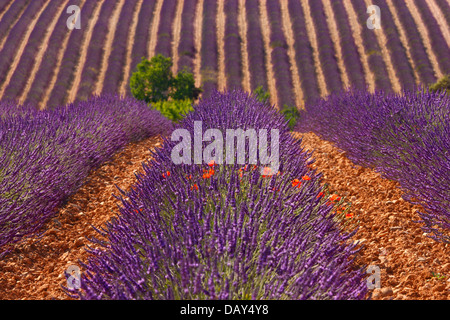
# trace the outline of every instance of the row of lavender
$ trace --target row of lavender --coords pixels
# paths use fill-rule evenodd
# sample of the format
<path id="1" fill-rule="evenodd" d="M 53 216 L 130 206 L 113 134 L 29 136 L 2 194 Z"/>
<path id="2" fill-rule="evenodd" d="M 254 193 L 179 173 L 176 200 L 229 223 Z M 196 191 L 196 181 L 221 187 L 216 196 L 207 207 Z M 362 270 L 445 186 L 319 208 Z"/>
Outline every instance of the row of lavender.
<path id="1" fill-rule="evenodd" d="M 276 110 L 241 91 L 222 93 L 214 91 L 208 100 L 202 100 L 177 128 L 186 130 L 183 140 L 195 135 L 195 121 L 201 121 L 202 133 L 209 129 L 241 129 L 268 130 L 267 142 L 273 153 L 276 142 L 272 129 L 279 130 L 279 174 L 260 175 L 266 161 L 260 159 L 255 163 L 239 164 L 222 163 L 218 160 L 225 150 L 216 147 L 214 155 L 207 152 L 207 142 L 203 142 L 203 157 L 214 156 L 215 164 L 204 157 L 201 164 L 173 164 L 172 152 L 179 147 L 179 140 L 165 139 L 162 148 L 156 150 L 150 163 L 144 165 L 144 173 L 137 176 L 138 182 L 129 192 L 121 191 L 120 215 L 109 223 L 104 231 L 107 241 L 92 240 L 101 246 L 92 250 L 88 261 L 82 265 L 81 289 L 67 291 L 80 299 L 364 299 L 367 292 L 364 269 L 353 266 L 354 254 L 358 251 L 350 240 L 354 233 L 343 232 L 340 218 L 331 212 L 332 208 L 321 197 L 320 174 L 309 169 L 310 154 L 301 149 L 301 142 L 292 137 L 284 119 Z M 189 144 L 184 144 L 183 157 L 193 156 Z M 234 145 L 231 155 L 237 160 L 237 144 L 227 142 L 227 147 Z M 303 178 L 303 184 L 293 184 L 292 180 Z"/>
<path id="2" fill-rule="evenodd" d="M 152 110 L 144 103 L 131 99 L 122 99 L 112 96 L 95 97 L 88 101 L 56 108 L 51 111 L 38 111 L 31 106 L 20 107 L 8 102 L 0 102 L 0 253 L 5 253 L 11 245 L 25 237 L 35 234 L 56 211 L 63 202 L 81 186 L 89 171 L 109 158 L 127 143 L 158 134 L 167 135 L 172 125 L 156 111 Z"/>
<path id="3" fill-rule="evenodd" d="M 438 93 L 407 91 L 400 95 L 377 92 L 373 94 L 363 91 L 356 90 L 329 97 L 312 106 L 308 106 L 300 118 L 297 128 L 300 132 L 313 131 L 326 140 L 334 142 L 336 146 L 348 153 L 348 158 L 358 164 L 374 168 L 388 178 L 398 181 L 405 192 L 403 198 L 414 204 L 421 204 L 425 211 L 419 213 L 424 224 L 423 229 L 432 238 L 438 241 L 450 242 L 450 203 L 449 199 L 450 179 L 450 96 L 443 93 Z"/>

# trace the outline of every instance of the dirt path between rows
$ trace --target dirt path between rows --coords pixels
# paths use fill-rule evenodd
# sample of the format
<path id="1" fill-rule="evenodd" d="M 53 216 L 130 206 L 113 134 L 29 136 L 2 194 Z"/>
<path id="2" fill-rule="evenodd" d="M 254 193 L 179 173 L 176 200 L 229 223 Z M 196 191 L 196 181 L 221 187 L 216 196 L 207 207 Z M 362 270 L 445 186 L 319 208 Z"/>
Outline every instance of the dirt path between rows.
<path id="1" fill-rule="evenodd" d="M 17 245 L 13 251 L 0 262 L 0 300 L 27 300 L 72 299 L 63 292 L 61 285 L 68 286 L 63 273 L 71 265 L 77 265 L 79 260 L 86 262 L 88 254 L 85 250 L 87 245 L 93 245 L 86 239 L 99 236 L 92 226 L 101 227 L 114 215 L 118 212 L 117 207 L 118 202 L 112 194 L 120 195 L 114 184 L 116 184 L 123 190 L 129 190 L 136 180 L 134 174 L 142 170 L 142 162 L 150 160 L 150 149 L 157 147 L 161 144 L 161 138 L 153 137 L 137 143 L 130 144 L 112 158 L 90 174 L 85 185 L 76 193 L 51 221 L 46 224 L 43 230 L 47 230 L 39 240 L 28 239 Z"/>
<path id="2" fill-rule="evenodd" d="M 427 2 L 432 13 L 437 22 L 449 48 L 450 48 L 450 26 L 448 25 L 446 20 L 443 14 L 440 9 L 437 5 L 434 0 L 432 0 Z"/>
<path id="3" fill-rule="evenodd" d="M 340 71 L 341 76 L 341 80 L 344 88 L 350 87 L 350 83 L 346 68 L 343 60 L 342 49 L 340 42 L 340 39 L 337 25 L 335 20 L 334 15 L 330 1 L 331 0 L 323 0 L 323 5 L 330 34 L 332 41 L 333 41 L 336 54 L 336 59 L 338 67 Z"/>
<path id="4" fill-rule="evenodd" d="M 194 66 L 195 86 L 200 87 L 202 82 L 201 71 L 201 59 L 202 37 L 203 15 L 203 8 L 204 0 L 199 0 L 196 9 L 195 13 L 194 30 L 195 56 L 194 62 Z"/>
<path id="5" fill-rule="evenodd" d="M 323 173 L 323 182 L 328 184 L 331 192 L 335 192 L 352 203 L 350 212 L 354 214 L 354 219 L 360 221 L 360 229 L 352 240 L 362 242 L 363 248 L 356 260 L 357 265 L 374 265 L 379 267 L 381 272 L 380 282 L 381 288 L 368 291 L 374 300 L 427 300 L 450 299 L 450 245 L 438 243 L 426 236 L 420 228 L 421 224 L 412 222 L 420 219 L 417 210 L 421 208 L 404 201 L 401 197 L 402 193 L 398 187 L 398 183 L 383 178 L 377 173 L 370 169 L 355 165 L 337 148 L 312 133 L 301 134 L 297 133 L 296 137 L 303 137 L 302 144 L 307 149 L 313 151 L 312 157 L 317 160 L 312 167 Z"/>
<path id="6" fill-rule="evenodd" d="M 251 91 L 250 76 L 248 54 L 247 32 L 248 28 L 246 14 L 245 0 L 239 0 L 238 15 L 238 19 L 239 29 L 241 40 L 242 72 L 243 77 L 242 80 L 242 87 L 244 91 L 249 92 Z"/>
<path id="7" fill-rule="evenodd" d="M 178 0 L 177 6 L 176 9 L 175 18 L 173 22 L 173 29 L 172 52 L 172 59 L 173 63 L 172 70 L 173 74 L 176 74 L 178 71 L 178 63 L 179 59 L 178 48 L 180 40 L 181 31 L 182 23 L 182 15 L 184 3 L 184 0 Z"/>
<path id="8" fill-rule="evenodd" d="M 224 48 L 225 26 L 226 19 L 224 11 L 224 0 L 218 0 L 217 7 L 217 14 L 216 18 L 217 30 L 217 37 L 218 59 L 218 68 L 217 83 L 219 91 L 224 91 L 226 88 L 225 62 L 225 52 Z"/>
<path id="9" fill-rule="evenodd" d="M 271 59 L 272 50 L 270 46 L 270 26 L 267 11 L 266 0 L 261 0 L 259 4 L 260 22 L 263 39 L 265 55 L 267 79 L 268 88 L 270 96 L 271 104 L 275 105 L 278 109 L 279 104 L 278 103 L 278 98 L 275 80 L 274 72 L 272 68 L 272 57 Z"/>
<path id="10" fill-rule="evenodd" d="M 148 48 L 148 52 L 149 56 L 148 59 L 150 59 L 155 55 L 155 51 L 158 38 L 158 33 L 160 21 L 160 17 L 163 1 L 164 0 L 158 0 L 155 7 L 153 14 L 152 22 L 151 24 L 149 40 Z"/>

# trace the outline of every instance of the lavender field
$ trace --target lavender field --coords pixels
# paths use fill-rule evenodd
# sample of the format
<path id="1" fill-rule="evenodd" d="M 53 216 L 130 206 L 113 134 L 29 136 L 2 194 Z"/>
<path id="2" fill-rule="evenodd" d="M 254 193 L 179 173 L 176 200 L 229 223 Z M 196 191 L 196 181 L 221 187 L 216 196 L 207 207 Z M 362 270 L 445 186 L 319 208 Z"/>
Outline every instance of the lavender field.
<path id="1" fill-rule="evenodd" d="M 98 237 L 88 239 L 97 247 L 83 251 L 83 261 L 69 261 L 83 269 L 77 289 L 65 283 L 54 290 L 51 280 L 44 280 L 49 292 L 64 291 L 66 299 L 233 300 L 332 300 L 450 298 L 450 191 L 450 97 L 445 91 L 431 92 L 426 88 L 450 73 L 450 2 L 446 0 L 377 0 L 380 20 L 370 20 L 369 0 L 0 0 L 0 293 L 0 299 L 20 299 L 27 292 L 16 289 L 35 281 L 23 275 L 31 268 L 22 256 L 24 243 L 44 238 L 59 211 L 91 180 L 90 176 L 126 147 L 157 137 L 163 139 L 139 174 L 133 171 L 134 187 L 114 193 L 117 205 Z M 211 163 L 189 165 L 172 163 L 171 152 L 177 144 L 170 137 L 174 129 L 194 130 L 194 121 L 202 121 L 205 129 L 276 129 L 280 131 L 279 172 L 260 174 L 266 164 L 226 165 Z M 185 118 L 176 125 L 131 94 L 130 79 L 142 57 L 149 59 L 159 54 L 173 59 L 172 73 L 187 69 L 203 91 Z M 352 181 L 346 181 L 326 172 L 331 167 L 341 168 L 344 161 L 330 149 L 323 153 L 327 163 L 314 168 L 315 154 L 301 144 L 311 132 L 321 140 L 318 150 L 330 142 L 359 170 L 354 181 L 366 169 L 384 181 L 377 190 L 351 190 Z M 383 287 L 375 290 L 367 284 L 367 265 L 382 266 Z M 393 232 L 385 243 L 377 243 L 391 231 L 414 236 L 411 241 L 395 248 Z M 298 110 L 298 122 L 291 128 L 279 110 Z M 431 265 L 416 271 L 402 271 L 412 258 Z M 73 249 L 61 243 L 59 257 L 79 249 L 76 240 Z M 261 101 L 254 93 L 258 87 L 269 94 L 268 101 Z M 97 203 L 98 195 L 89 198 L 100 213 L 108 211 Z M 117 176 L 98 178 L 115 185 Z M 433 253 L 428 257 L 419 256 L 415 249 Z M 75 11 L 67 10 L 70 5 L 81 9 L 74 21 Z M 369 223 L 362 214 L 377 214 Z M 414 222 L 418 226 L 413 231 L 404 225 Z M 386 200 L 401 191 L 401 199 Z M 391 251 L 391 260 L 379 257 Z M 40 269 L 57 272 L 47 264 Z M 46 289 L 38 294 L 51 298 Z M 57 270 L 66 279 L 70 274 Z M 377 200 L 375 207 L 366 201 Z"/>

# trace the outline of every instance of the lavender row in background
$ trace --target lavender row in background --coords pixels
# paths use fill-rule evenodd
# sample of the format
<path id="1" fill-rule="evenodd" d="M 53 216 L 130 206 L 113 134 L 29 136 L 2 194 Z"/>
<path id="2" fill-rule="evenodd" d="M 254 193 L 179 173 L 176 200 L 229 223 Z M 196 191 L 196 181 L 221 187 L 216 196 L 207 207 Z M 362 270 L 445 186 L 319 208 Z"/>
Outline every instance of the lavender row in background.
<path id="1" fill-rule="evenodd" d="M 216 25 L 217 5 L 216 1 L 204 1 L 203 14 L 202 39 L 201 54 L 201 74 L 203 90 L 202 98 L 206 98 L 209 97 L 213 90 L 217 88 L 218 68 L 218 57 L 217 36 L 216 31 L 217 27 Z"/>
<path id="2" fill-rule="evenodd" d="M 51 81 L 51 79 L 55 72 L 59 72 L 55 68 L 55 63 L 59 54 L 60 50 L 62 50 L 61 46 L 68 31 L 66 28 L 55 27 L 49 39 L 48 46 L 42 58 L 41 64 L 36 74 L 34 81 L 31 86 L 28 95 L 25 100 L 25 104 L 33 104 L 37 105 L 43 99 L 43 95 Z M 56 26 L 65 26 L 67 20 L 67 16 L 61 13 Z M 74 5 L 80 6 L 80 0 L 75 0 L 70 3 Z M 83 17 L 86 13 L 82 6 Z"/>
<path id="3" fill-rule="evenodd" d="M 275 1 L 267 1 L 267 6 L 266 6 L 270 28 L 270 45 L 272 49 L 271 58 L 271 63 L 273 68 L 278 98 L 279 106 L 276 106 L 281 110 L 285 106 L 295 106 L 292 76 L 290 67 L 290 63 L 287 51 L 288 46 L 282 27 L 282 23 L 281 8 L 279 3 Z"/>
<path id="4" fill-rule="evenodd" d="M 9 8 L 0 21 L 0 42 L 7 37 L 10 31 L 14 26 L 14 22 L 18 20 L 19 19 L 21 14 L 29 4 L 30 0 L 24 0 L 22 1 L 14 1 L 12 5 Z"/>
<path id="5" fill-rule="evenodd" d="M 348 158 L 356 164 L 372 168 L 380 173 L 386 178 L 398 181 L 404 193 L 403 198 L 411 203 L 422 205 L 425 211 L 419 213 L 425 224 L 422 228 L 433 239 L 450 243 L 450 205 L 448 194 L 450 187 L 450 164 L 448 152 L 450 148 L 450 96 L 443 93 L 432 93 L 414 90 L 404 92 L 400 95 L 392 93 L 386 94 L 377 91 L 373 94 L 363 91 L 354 90 L 329 97 L 312 106 L 307 106 L 306 111 L 300 118 L 296 129 L 301 132 L 313 131 L 324 139 L 334 143 L 339 148 L 347 152 Z"/>
<path id="6" fill-rule="evenodd" d="M 249 63 L 250 83 L 251 90 L 253 91 L 260 86 L 266 91 L 268 90 L 266 67 L 266 57 L 265 55 L 263 37 L 261 27 L 259 11 L 259 0 L 247 0 L 245 3 L 247 26 L 247 50 Z"/>
<path id="7" fill-rule="evenodd" d="M 120 86 L 124 78 L 124 67 L 126 59 L 128 40 L 130 35 L 133 16 L 137 6 L 137 0 L 128 0 L 122 8 L 116 29 L 110 56 L 108 62 L 108 66 L 103 85 L 102 93 L 114 93 L 120 91 Z M 132 51 L 132 48 L 128 49 Z"/>
<path id="8" fill-rule="evenodd" d="M 170 133 L 171 123 L 158 112 L 149 108 L 146 104 L 131 98 L 123 99 L 113 95 L 96 97 L 86 102 L 59 107 L 54 110 L 40 112 L 25 110 L 25 116 L 3 117 L 0 121 L 0 127 L 4 133 L 0 138 L 0 145 L 4 148 L 0 156 L 0 240 L 0 254 L 7 252 L 11 245 L 25 237 L 34 235 L 57 211 L 59 206 L 82 185 L 90 170 L 96 167 L 109 158 L 117 151 L 128 143 L 159 134 L 165 135 Z M 0 109 L 15 108 L 10 103 Z"/>
<path id="9" fill-rule="evenodd" d="M 398 78 L 403 89 L 407 89 L 409 90 L 414 88 L 416 84 L 412 66 L 411 65 L 408 60 L 405 49 L 401 43 L 399 34 L 396 26 L 394 22 L 393 17 L 385 0 L 380 0 L 377 5 L 380 7 L 381 12 L 383 12 L 381 25 L 384 34 L 387 39 L 387 46 L 390 52 L 391 59 Z"/>
<path id="10" fill-rule="evenodd" d="M 132 50 L 132 55 L 130 72 L 128 78 L 129 80 L 132 74 L 136 69 L 137 65 L 141 62 L 142 57 L 148 58 L 148 46 L 149 38 L 150 26 L 153 22 L 155 16 L 153 12 L 156 4 L 156 0 L 145 0 L 142 5 L 139 14 L 137 27 L 135 36 L 134 43 Z M 132 96 L 130 87 L 128 82 L 126 86 L 126 92 L 127 96 Z"/>
<path id="11" fill-rule="evenodd" d="M 238 0 L 226 0 L 224 3 L 225 23 L 224 44 L 225 68 L 226 82 L 226 86 L 228 90 L 241 88 L 242 84 L 242 68 L 241 45 L 241 40 L 238 23 L 239 9 L 239 5 Z"/>
<path id="12" fill-rule="evenodd" d="M 450 25 L 450 4 L 445 0 L 435 0 L 435 2 L 438 6 L 442 12 L 446 20 L 448 25 Z"/>
<path id="13" fill-rule="evenodd" d="M 60 69 L 55 72 L 58 72 L 55 85 L 52 90 L 46 108 L 53 108 L 65 104 L 68 91 L 70 88 L 74 78 L 75 71 L 77 67 L 81 52 L 81 47 L 84 37 L 86 37 L 88 28 L 82 28 L 80 29 L 74 29 L 70 31 L 70 35 L 65 52 L 64 53 L 61 64 Z M 95 9 L 100 3 L 94 0 L 86 0 L 81 12 L 81 21 L 89 21 L 92 17 L 92 15 Z M 98 68 L 98 65 L 94 67 Z"/>
<path id="14" fill-rule="evenodd" d="M 4 46 L 0 52 L 0 86 L 5 85 L 6 77 L 8 72 L 17 53 L 18 49 L 30 23 L 37 14 L 40 8 L 45 4 L 45 0 L 36 0 L 31 2 L 29 6 L 25 10 L 20 18 L 15 25 L 11 30 L 7 38 Z"/>
<path id="15" fill-rule="evenodd" d="M 385 61 L 384 63 L 382 52 L 376 36 L 374 32 L 366 26 L 367 20 L 367 7 L 364 0 L 350 0 L 353 6 L 359 23 L 362 26 L 361 31 L 361 35 L 366 54 L 368 57 L 369 66 L 375 77 L 375 88 L 378 90 L 383 90 L 386 92 L 391 92 L 393 91 L 391 82 L 390 82 Z"/>
<path id="16" fill-rule="evenodd" d="M 172 52 L 173 30 L 173 23 L 175 16 L 177 4 L 177 0 L 164 0 L 162 5 L 160 17 L 160 22 L 157 35 L 157 41 L 155 49 L 155 55 L 161 54 L 167 57 L 173 57 Z"/>
<path id="17" fill-rule="evenodd" d="M 31 34 L 28 42 L 22 54 L 18 65 L 9 83 L 6 88 L 2 99 L 12 99 L 10 100 L 18 99 L 24 90 L 36 60 L 36 55 L 43 43 L 44 38 L 46 34 L 48 26 L 52 23 L 56 16 L 57 11 L 61 5 L 61 3 L 53 0 L 46 8 L 37 22 Z"/>
<path id="18" fill-rule="evenodd" d="M 342 57 L 349 80 L 351 86 L 360 89 L 366 88 L 366 82 L 364 74 L 364 70 L 361 61 L 350 24 L 349 18 L 342 2 L 334 1 L 330 1 L 339 34 Z"/>
<path id="19" fill-rule="evenodd" d="M 429 37 L 431 44 L 431 48 L 436 56 L 439 66 L 444 74 L 450 73 L 450 50 L 445 39 L 442 34 L 441 29 L 438 23 L 431 12 L 429 7 L 426 1 L 420 0 L 415 0 L 416 8 L 417 8 L 424 23 L 427 29 Z"/>
<path id="20" fill-rule="evenodd" d="M 433 83 L 437 80 L 432 67 L 428 56 L 423 44 L 423 40 L 418 32 L 416 24 L 403 0 L 392 0 L 393 3 L 398 13 L 398 17 L 403 27 L 407 37 L 408 41 L 408 45 L 410 49 L 411 54 L 414 61 L 416 70 L 420 76 L 420 82 L 427 85 Z"/>
<path id="21" fill-rule="evenodd" d="M 193 73 L 194 67 L 194 63 L 193 63 L 196 52 L 194 40 L 194 25 L 196 9 L 198 4 L 198 0 L 185 0 L 182 12 L 182 19 L 181 24 L 182 26 L 180 35 L 180 39 L 178 47 L 178 55 L 179 59 L 177 68 L 181 71 L 185 67 L 189 72 Z"/>
<path id="22" fill-rule="evenodd" d="M 309 0 L 310 10 L 316 34 L 320 63 L 325 76 L 325 80 L 328 92 L 337 92 L 343 90 L 343 84 L 341 80 L 340 71 L 337 64 L 336 55 L 327 22 L 322 1 L 313 0 Z"/>
<path id="23" fill-rule="evenodd" d="M 81 78 L 76 96 L 76 100 L 81 101 L 88 99 L 92 94 L 99 79 L 102 64 L 105 57 L 105 48 L 107 35 L 111 27 L 110 21 L 116 7 L 119 3 L 117 0 L 113 1 L 109 0 L 104 2 L 99 14 L 97 22 L 92 32 L 92 37 L 88 47 L 86 60 L 83 66 L 78 66 L 83 68 Z M 105 79 L 109 77 L 107 73 Z"/>
<path id="24" fill-rule="evenodd" d="M 305 104 L 310 104 L 315 102 L 320 96 L 316 70 L 314 64 L 312 48 L 308 38 L 307 30 L 306 28 L 303 9 L 299 0 L 293 0 L 288 2 L 288 6 L 295 40 L 294 45 L 296 62 L 299 73 L 301 84 L 304 94 L 304 98 Z"/>

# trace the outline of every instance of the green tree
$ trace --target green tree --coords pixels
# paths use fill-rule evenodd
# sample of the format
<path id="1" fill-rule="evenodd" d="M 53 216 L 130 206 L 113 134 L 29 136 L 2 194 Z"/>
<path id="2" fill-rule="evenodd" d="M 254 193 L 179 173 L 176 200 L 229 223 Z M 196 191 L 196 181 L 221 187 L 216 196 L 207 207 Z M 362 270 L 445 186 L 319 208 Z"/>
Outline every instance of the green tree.
<path id="1" fill-rule="evenodd" d="M 193 75 L 185 70 L 185 69 L 178 73 L 175 78 L 171 70 L 173 64 L 170 57 L 167 58 L 160 54 L 150 58 L 150 61 L 143 57 L 141 61 L 137 66 L 136 70 L 132 75 L 130 79 L 130 84 L 131 92 L 136 99 L 150 103 L 160 101 L 165 101 L 170 98 L 178 100 L 190 99 L 192 100 L 197 99 L 202 89 L 195 87 L 195 83 Z"/>
<path id="2" fill-rule="evenodd" d="M 189 73 L 186 68 L 182 69 L 172 81 L 172 91 L 170 95 L 171 98 L 177 100 L 182 100 L 187 99 L 196 100 L 202 91 L 200 88 L 195 87 L 195 81 L 192 73 Z"/>

